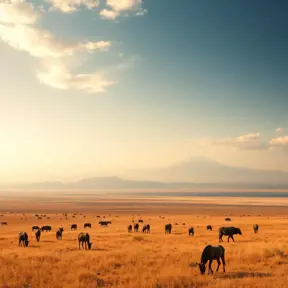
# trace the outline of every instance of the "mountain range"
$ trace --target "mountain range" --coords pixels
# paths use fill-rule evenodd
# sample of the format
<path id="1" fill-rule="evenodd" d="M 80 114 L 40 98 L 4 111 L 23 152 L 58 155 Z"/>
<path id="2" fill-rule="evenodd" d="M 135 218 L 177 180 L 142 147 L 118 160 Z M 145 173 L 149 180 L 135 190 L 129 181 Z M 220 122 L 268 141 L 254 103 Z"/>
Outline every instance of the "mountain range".
<path id="1" fill-rule="evenodd" d="M 44 182 L 21 185 L 21 188 L 42 189 L 167 189 L 212 188 L 227 188 L 231 189 L 235 188 L 256 189 L 288 189 L 288 172 L 282 171 L 254 169 L 241 167 L 233 167 L 221 164 L 217 162 L 206 159 L 198 158 L 189 159 L 191 160 L 167 167 L 149 170 L 142 170 L 120 173 L 120 177 L 98 177 L 88 178 L 73 182 Z M 123 180 L 125 179 L 138 179 L 136 180 Z"/>

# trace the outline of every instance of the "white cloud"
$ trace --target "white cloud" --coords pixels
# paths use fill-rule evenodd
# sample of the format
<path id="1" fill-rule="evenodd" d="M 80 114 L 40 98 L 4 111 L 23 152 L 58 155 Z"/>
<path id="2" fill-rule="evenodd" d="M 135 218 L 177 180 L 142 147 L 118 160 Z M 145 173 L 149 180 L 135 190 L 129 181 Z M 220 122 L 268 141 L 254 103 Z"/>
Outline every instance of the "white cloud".
<path id="1" fill-rule="evenodd" d="M 13 48 L 19 50 L 27 52 L 31 55 L 35 57 L 57 57 L 70 56 L 74 53 L 79 50 L 84 49 L 91 51 L 108 48 L 111 44 L 110 42 L 102 41 L 98 42 L 76 43 L 70 43 L 57 40 L 50 32 L 25 25 L 0 25 L 0 39 L 1 39 Z"/>
<path id="2" fill-rule="evenodd" d="M 38 16 L 39 18 L 39 13 L 35 10 L 33 5 L 31 3 L 27 3 L 23 0 L 12 0 L 6 1 L 0 0 L 0 24 L 27 24 L 25 25 L 34 24 L 37 20 Z"/>
<path id="3" fill-rule="evenodd" d="M 83 42 L 58 40 L 51 32 L 36 27 L 37 18 L 41 15 L 35 10 L 33 5 L 22 0 L 12 0 L 6 1 L 0 0 L 0 39 L 14 49 L 27 52 L 33 57 L 37 58 L 42 62 L 49 64 L 38 70 L 36 76 L 41 83 L 59 89 L 73 89 L 80 90 L 92 93 L 98 93 L 105 92 L 107 88 L 115 84 L 115 82 L 106 80 L 105 73 L 96 72 L 88 73 L 77 73 L 71 72 L 67 63 L 72 62 L 77 63 L 77 52 L 93 52 L 97 50 L 106 50 L 111 46 L 111 42 L 107 41 L 101 41 L 93 42 L 85 41 Z M 76 0 L 72 1 L 64 0 L 59 1 L 55 0 L 49 0 L 57 8 L 67 11 L 84 4 L 87 8 L 95 8 L 99 1 L 85 0 Z M 79 67 L 74 67 L 76 71 Z"/>
<path id="4" fill-rule="evenodd" d="M 214 144 L 227 146 L 236 147 L 242 149 L 256 149 L 254 150 L 261 149 L 266 149 L 267 145 L 261 141 L 261 137 L 260 133 L 249 133 L 251 134 L 246 134 L 238 137 L 225 139 L 220 140 L 212 142 L 214 143 Z"/>
<path id="5" fill-rule="evenodd" d="M 100 13 L 101 16 L 106 19 L 113 20 L 120 16 L 122 12 L 134 12 L 138 16 L 142 16 L 148 11 L 142 8 L 143 1 L 141 0 L 106 0 L 106 4 L 109 9 L 103 9 Z"/>
<path id="6" fill-rule="evenodd" d="M 115 82 L 106 80 L 102 73 L 98 72 L 87 74 L 73 74 L 68 70 L 66 66 L 61 63 L 54 64 L 48 65 L 44 71 L 37 71 L 37 77 L 41 83 L 51 87 L 66 90 L 70 89 L 81 90 L 91 93 L 101 93 L 106 92 L 107 88 L 117 83 Z"/>
<path id="7" fill-rule="evenodd" d="M 95 8 L 99 6 L 99 0 L 44 0 L 48 3 L 51 4 L 52 9 L 57 9 L 64 13 L 70 13 L 76 11 L 80 6 L 85 7 L 89 9 L 91 9 Z"/>
<path id="8" fill-rule="evenodd" d="M 271 147 L 283 147 L 288 146 L 288 136 L 281 136 L 283 137 L 279 137 L 272 139 L 271 139 L 269 143 Z"/>
<path id="9" fill-rule="evenodd" d="M 112 10 L 102 9 L 104 10 L 101 10 L 99 14 L 104 18 L 110 20 L 115 20 L 120 14 L 120 12 Z"/>
<path id="10" fill-rule="evenodd" d="M 124 11 L 131 10 L 137 8 L 137 9 L 141 8 L 142 0 L 107 0 L 106 2 L 108 6 L 110 6 L 113 10 L 118 11 Z"/>

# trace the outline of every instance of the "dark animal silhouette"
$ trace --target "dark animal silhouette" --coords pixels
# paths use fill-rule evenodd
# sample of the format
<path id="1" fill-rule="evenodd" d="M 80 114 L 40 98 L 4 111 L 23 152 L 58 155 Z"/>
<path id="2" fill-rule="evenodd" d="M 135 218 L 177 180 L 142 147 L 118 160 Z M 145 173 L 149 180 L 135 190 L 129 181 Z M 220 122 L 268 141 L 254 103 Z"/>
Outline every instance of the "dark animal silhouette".
<path id="1" fill-rule="evenodd" d="M 40 228 L 39 226 L 32 226 L 32 231 L 37 230 L 41 229 Z"/>
<path id="2" fill-rule="evenodd" d="M 254 232 L 255 234 L 258 233 L 259 228 L 258 224 L 254 224 L 253 227 Z"/>
<path id="3" fill-rule="evenodd" d="M 64 229 L 65 228 L 61 227 L 57 229 L 59 230 L 56 231 L 56 239 L 58 240 L 62 240 L 62 236 Z"/>
<path id="4" fill-rule="evenodd" d="M 231 221 L 231 218 L 225 218 L 225 221 Z"/>
<path id="5" fill-rule="evenodd" d="M 192 227 L 190 227 L 188 231 L 189 236 L 192 236 L 190 235 L 194 236 L 194 228 Z"/>
<path id="6" fill-rule="evenodd" d="M 168 224 L 166 224 L 165 227 L 165 234 L 171 234 L 172 230 L 172 224 L 170 223 Z"/>
<path id="7" fill-rule="evenodd" d="M 42 226 L 41 229 L 42 232 L 46 231 L 47 233 L 49 230 L 49 233 L 52 229 L 52 227 L 48 225 L 44 226 Z"/>
<path id="8" fill-rule="evenodd" d="M 35 236 L 38 243 L 40 240 L 41 234 L 41 230 L 39 229 L 35 232 Z"/>
<path id="9" fill-rule="evenodd" d="M 20 232 L 18 235 L 19 242 L 19 246 L 28 247 L 29 242 L 28 240 L 28 236 L 26 232 Z"/>
<path id="10" fill-rule="evenodd" d="M 230 238 L 234 241 L 235 243 L 233 235 L 239 234 L 242 235 L 242 233 L 240 229 L 235 227 L 220 227 L 219 230 L 219 242 L 223 242 L 222 237 L 224 236 L 222 235 L 227 236 L 228 236 L 228 243 Z"/>
<path id="11" fill-rule="evenodd" d="M 92 228 L 92 227 L 91 223 L 85 223 L 84 226 L 84 228 Z"/>
<path id="12" fill-rule="evenodd" d="M 78 225 L 76 224 L 72 224 L 71 227 L 71 232 L 73 230 L 77 230 Z"/>
<path id="13" fill-rule="evenodd" d="M 139 226 L 139 224 L 137 223 L 135 224 L 134 225 L 134 232 L 138 232 Z"/>
<path id="14" fill-rule="evenodd" d="M 129 225 L 128 228 L 128 232 L 131 233 L 132 231 L 132 225 Z"/>
<path id="15" fill-rule="evenodd" d="M 223 270 L 224 273 L 225 271 L 225 264 L 226 266 L 225 259 L 225 251 L 224 247 L 220 245 L 216 246 L 213 246 L 209 245 L 205 247 L 202 253 L 200 263 L 196 263 L 198 266 L 202 275 L 205 274 L 206 268 L 206 264 L 209 260 L 209 266 L 208 275 L 210 271 L 212 275 L 213 273 L 213 271 L 211 266 L 213 261 L 214 260 L 215 260 L 219 263 L 218 264 L 216 271 L 217 271 L 217 273 L 221 263 L 220 260 L 221 259 L 222 260 Z"/>
<path id="16" fill-rule="evenodd" d="M 144 225 L 142 229 L 142 232 L 145 233 L 150 233 L 150 224 L 146 224 L 148 225 Z"/>
<path id="17" fill-rule="evenodd" d="M 4 225 L 2 226 L 7 225 L 9 224 L 6 222 L 2 222 L 1 225 Z"/>
<path id="18" fill-rule="evenodd" d="M 81 232 L 78 236 L 79 250 L 80 248 L 80 244 L 82 245 L 82 249 L 84 249 L 84 244 L 85 246 L 85 250 L 90 250 L 92 245 L 92 242 L 90 242 L 90 235 L 87 233 L 85 233 Z"/>
<path id="19" fill-rule="evenodd" d="M 106 226 L 107 228 L 108 224 L 111 224 L 111 221 L 99 221 L 100 226 Z"/>
<path id="20" fill-rule="evenodd" d="M 138 223 L 143 223 L 143 220 L 139 219 L 141 220 L 138 220 Z"/>
<path id="21" fill-rule="evenodd" d="M 211 225 L 207 225 L 206 229 L 212 231 L 212 226 Z"/>

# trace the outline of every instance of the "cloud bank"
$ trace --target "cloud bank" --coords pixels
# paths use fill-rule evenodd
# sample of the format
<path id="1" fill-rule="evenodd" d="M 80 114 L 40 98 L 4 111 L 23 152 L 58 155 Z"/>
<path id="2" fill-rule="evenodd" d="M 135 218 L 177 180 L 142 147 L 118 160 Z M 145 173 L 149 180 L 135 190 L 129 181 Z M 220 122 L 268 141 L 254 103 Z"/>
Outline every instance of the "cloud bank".
<path id="1" fill-rule="evenodd" d="M 37 24 L 44 12 L 41 6 L 37 6 L 24 0 L 0 0 L 0 40 L 16 50 L 27 53 L 32 57 L 38 59 L 40 68 L 36 72 L 36 77 L 42 83 L 48 86 L 58 89 L 73 89 L 85 91 L 91 93 L 102 93 L 106 91 L 108 87 L 115 85 L 117 81 L 107 79 L 107 73 L 100 71 L 96 71 L 89 73 L 76 73 L 71 71 L 66 63 L 73 62 L 77 58 L 79 53 L 92 53 L 108 51 L 112 44 L 111 41 L 75 41 L 59 39 L 49 31 L 39 28 Z M 98 11 L 99 15 L 106 19 L 115 19 L 124 13 L 129 12 L 139 15 L 143 15 L 145 11 L 142 7 L 142 0 L 105 0 L 103 9 Z M 63 13 L 71 13 L 83 8 L 96 10 L 100 4 L 100 0 L 44 0 L 49 6 L 49 10 L 57 10 Z M 57 58 L 57 61 L 52 60 Z"/>

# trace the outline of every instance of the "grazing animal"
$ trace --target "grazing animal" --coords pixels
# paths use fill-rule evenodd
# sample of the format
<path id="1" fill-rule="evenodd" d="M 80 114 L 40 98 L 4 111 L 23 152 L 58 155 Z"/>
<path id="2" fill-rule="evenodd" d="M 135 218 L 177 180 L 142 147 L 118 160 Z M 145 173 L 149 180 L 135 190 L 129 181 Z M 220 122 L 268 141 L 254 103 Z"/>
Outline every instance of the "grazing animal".
<path id="1" fill-rule="evenodd" d="M 143 220 L 139 219 L 141 220 L 138 220 L 138 223 L 143 223 Z"/>
<path id="2" fill-rule="evenodd" d="M 168 224 L 166 224 L 165 227 L 165 234 L 171 234 L 172 228 L 172 224 L 170 223 Z"/>
<path id="3" fill-rule="evenodd" d="M 72 224 L 71 227 L 71 232 L 73 230 L 77 230 L 77 226 L 78 228 L 77 224 Z"/>
<path id="4" fill-rule="evenodd" d="M 139 226 L 139 224 L 137 223 L 135 224 L 134 225 L 134 232 L 138 232 Z"/>
<path id="5" fill-rule="evenodd" d="M 6 222 L 2 222 L 1 224 L 2 226 L 6 225 L 7 227 L 8 223 Z"/>
<path id="6" fill-rule="evenodd" d="M 212 226 L 211 225 L 207 225 L 206 229 L 212 231 Z"/>
<path id="7" fill-rule="evenodd" d="M 129 225 L 128 228 L 128 232 L 131 233 L 132 231 L 132 225 Z"/>
<path id="8" fill-rule="evenodd" d="M 59 230 L 56 231 L 56 239 L 58 240 L 62 240 L 62 236 L 64 229 L 65 228 L 61 227 L 57 229 Z"/>
<path id="9" fill-rule="evenodd" d="M 210 271 L 212 275 L 213 273 L 213 271 L 211 266 L 213 261 L 214 260 L 215 260 L 219 263 L 218 264 L 216 271 L 217 271 L 217 273 L 221 263 L 220 260 L 221 259 L 222 260 L 223 270 L 224 273 L 225 271 L 225 264 L 226 266 L 225 259 L 225 251 L 224 247 L 220 245 L 216 246 L 213 246 L 209 245 L 205 247 L 202 253 L 200 263 L 196 263 L 199 267 L 200 272 L 202 275 L 205 274 L 206 268 L 206 264 L 209 260 L 209 266 L 208 275 Z"/>
<path id="10" fill-rule="evenodd" d="M 144 233 L 150 233 L 150 224 L 146 224 L 148 225 L 144 225 L 142 231 Z"/>
<path id="11" fill-rule="evenodd" d="M 189 236 L 192 236 L 190 235 L 194 236 L 194 228 L 192 227 L 190 227 L 188 231 Z"/>
<path id="12" fill-rule="evenodd" d="M 225 218 L 225 221 L 231 221 L 231 218 Z"/>
<path id="13" fill-rule="evenodd" d="M 235 227 L 220 227 L 219 230 L 219 242 L 223 242 L 222 237 L 224 236 L 222 235 L 227 236 L 228 236 L 228 243 L 230 238 L 234 241 L 235 243 L 233 235 L 239 234 L 242 235 L 242 233 L 240 229 Z"/>
<path id="14" fill-rule="evenodd" d="M 91 223 L 85 223 L 84 226 L 84 228 L 89 228 L 87 227 L 91 228 L 92 228 L 92 227 Z"/>
<path id="15" fill-rule="evenodd" d="M 108 224 L 111 224 L 111 221 L 99 221 L 100 226 L 106 226 L 107 228 Z"/>
<path id="16" fill-rule="evenodd" d="M 40 240 L 41 234 L 41 230 L 39 229 L 35 232 L 35 236 L 38 243 Z"/>
<path id="17" fill-rule="evenodd" d="M 35 230 L 40 230 L 40 227 L 38 226 L 32 226 L 32 232 Z"/>
<path id="18" fill-rule="evenodd" d="M 20 232 L 18 235 L 19 242 L 19 246 L 28 247 L 29 242 L 28 240 L 28 236 L 26 232 Z"/>
<path id="19" fill-rule="evenodd" d="M 42 232 L 46 231 L 47 233 L 49 230 L 49 233 L 52 229 L 52 227 L 47 225 L 46 226 L 42 226 L 41 229 Z"/>
<path id="20" fill-rule="evenodd" d="M 255 234 L 258 233 L 259 228 L 258 224 L 254 224 L 253 227 L 254 232 Z"/>
<path id="21" fill-rule="evenodd" d="M 85 250 L 90 250 L 92 245 L 92 242 L 90 242 L 90 237 L 88 233 L 85 233 L 81 232 L 78 236 L 79 250 L 80 248 L 80 244 L 82 245 L 82 249 L 84 249 L 84 243 L 85 245 Z"/>

